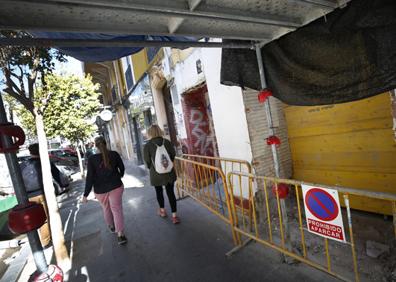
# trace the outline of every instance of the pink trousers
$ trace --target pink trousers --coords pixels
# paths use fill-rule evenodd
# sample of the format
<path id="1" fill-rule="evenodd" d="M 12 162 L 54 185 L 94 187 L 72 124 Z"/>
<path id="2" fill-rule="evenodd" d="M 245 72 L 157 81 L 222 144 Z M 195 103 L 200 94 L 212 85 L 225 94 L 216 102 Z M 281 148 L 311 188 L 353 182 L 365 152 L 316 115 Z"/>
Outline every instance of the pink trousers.
<path id="1" fill-rule="evenodd" d="M 124 189 L 123 185 L 118 188 L 106 193 L 100 194 L 95 194 L 95 196 L 101 204 L 103 211 L 105 221 L 107 225 L 115 227 L 116 232 L 124 232 L 124 218 L 122 204 L 122 196 Z"/>

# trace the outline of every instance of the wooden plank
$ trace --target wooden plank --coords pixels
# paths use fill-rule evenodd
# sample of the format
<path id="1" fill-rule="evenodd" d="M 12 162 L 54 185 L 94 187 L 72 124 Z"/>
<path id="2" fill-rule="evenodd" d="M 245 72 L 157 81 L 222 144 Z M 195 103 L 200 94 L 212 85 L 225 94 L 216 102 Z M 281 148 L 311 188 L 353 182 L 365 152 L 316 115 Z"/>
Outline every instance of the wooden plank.
<path id="1" fill-rule="evenodd" d="M 292 106 L 284 107 L 288 124 L 289 142 L 292 154 L 294 173 L 293 178 L 310 182 L 344 186 L 369 190 L 396 193 L 396 145 L 392 129 L 393 123 L 391 114 L 390 97 L 389 93 L 379 95 L 359 101 L 344 104 L 312 107 L 298 107 Z M 391 214 L 391 205 L 385 201 L 353 196 L 351 200 L 351 206 L 356 209 L 387 214 Z"/>
<path id="2" fill-rule="evenodd" d="M 374 152 L 378 151 L 383 152 L 396 152 L 396 144 L 393 138 L 393 134 L 391 128 L 386 129 L 358 131 L 349 133 L 335 134 L 310 136 L 305 138 L 289 138 L 289 144 L 294 147 L 292 149 L 302 153 L 311 152 L 333 152 L 331 153 L 340 152 Z"/>
<path id="3" fill-rule="evenodd" d="M 395 193 L 396 185 L 396 173 L 388 174 L 390 173 L 376 173 L 352 171 L 323 170 L 305 170 L 295 169 L 293 174 L 294 179 L 305 181 L 330 185 L 337 186 L 344 186 L 359 189 L 383 192 Z"/>
<path id="4" fill-rule="evenodd" d="M 386 93 L 367 99 L 355 102 L 336 105 L 332 105 L 312 107 L 289 107 L 285 108 L 285 112 L 288 123 L 289 137 L 308 136 L 326 134 L 332 134 L 346 132 L 352 132 L 360 130 L 392 128 L 392 119 L 390 105 L 390 94 Z"/>

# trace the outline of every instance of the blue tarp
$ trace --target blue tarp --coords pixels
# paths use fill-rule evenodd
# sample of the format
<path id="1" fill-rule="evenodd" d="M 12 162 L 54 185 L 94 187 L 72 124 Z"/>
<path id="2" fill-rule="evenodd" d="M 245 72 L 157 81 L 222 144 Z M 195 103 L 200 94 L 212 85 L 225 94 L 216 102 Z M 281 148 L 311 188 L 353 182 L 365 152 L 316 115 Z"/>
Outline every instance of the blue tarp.
<path id="1" fill-rule="evenodd" d="M 176 36 L 160 36 L 138 35 L 124 35 L 114 34 L 92 33 L 80 33 L 58 32 L 29 32 L 33 37 L 51 39 L 72 39 L 117 40 L 122 40 L 129 41 L 127 40 L 145 41 L 149 40 L 162 41 L 177 41 L 190 42 L 197 41 L 197 38 Z M 68 47 L 56 48 L 63 53 L 84 62 L 93 62 L 112 61 L 131 54 L 137 53 L 144 48 L 144 43 L 142 43 L 142 47 Z"/>

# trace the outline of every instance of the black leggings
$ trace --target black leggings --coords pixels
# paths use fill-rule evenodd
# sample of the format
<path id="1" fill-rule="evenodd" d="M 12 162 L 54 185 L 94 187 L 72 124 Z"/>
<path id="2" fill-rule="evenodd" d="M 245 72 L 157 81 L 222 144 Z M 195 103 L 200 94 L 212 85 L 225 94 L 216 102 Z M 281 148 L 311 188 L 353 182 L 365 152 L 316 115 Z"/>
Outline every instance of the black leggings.
<path id="1" fill-rule="evenodd" d="M 168 183 L 165 187 L 168 198 L 171 208 L 172 213 L 176 212 L 177 211 L 176 204 L 176 198 L 174 192 L 174 182 L 170 183 Z M 164 201 L 163 190 L 163 186 L 155 186 L 156 194 L 158 203 L 159 203 L 160 208 L 164 208 Z"/>

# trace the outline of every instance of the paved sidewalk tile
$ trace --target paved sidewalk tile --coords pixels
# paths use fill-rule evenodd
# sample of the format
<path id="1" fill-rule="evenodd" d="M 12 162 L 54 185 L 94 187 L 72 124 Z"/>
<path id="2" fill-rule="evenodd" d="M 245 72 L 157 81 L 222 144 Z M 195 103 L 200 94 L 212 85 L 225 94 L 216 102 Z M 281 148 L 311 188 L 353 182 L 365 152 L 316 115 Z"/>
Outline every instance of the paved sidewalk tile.
<path id="1" fill-rule="evenodd" d="M 158 281 L 162 282 L 171 281 L 293 281 L 334 281 L 330 276 L 301 264 L 293 265 L 282 264 L 278 253 L 255 243 L 250 244 L 228 259 L 224 254 L 233 248 L 231 233 L 226 224 L 190 198 L 178 202 L 179 213 L 182 223 L 174 226 L 169 218 L 163 219 L 156 215 L 157 205 L 154 189 L 148 185 L 146 176 L 128 164 L 125 179 L 125 189 L 123 201 L 126 227 L 125 233 L 129 240 L 127 245 L 118 246 L 116 235 L 109 232 L 104 222 L 99 202 L 92 200 L 83 205 L 77 201 L 83 190 L 83 181 L 78 181 L 69 196 L 65 198 L 61 204 L 61 211 L 72 262 L 72 269 L 69 274 L 69 281 Z M 168 202 L 165 195 L 166 207 L 170 213 Z"/>

